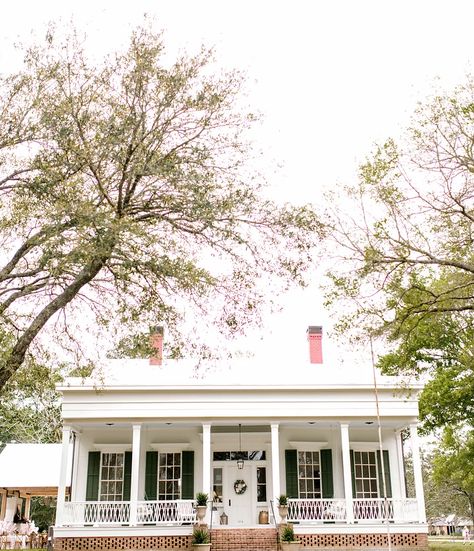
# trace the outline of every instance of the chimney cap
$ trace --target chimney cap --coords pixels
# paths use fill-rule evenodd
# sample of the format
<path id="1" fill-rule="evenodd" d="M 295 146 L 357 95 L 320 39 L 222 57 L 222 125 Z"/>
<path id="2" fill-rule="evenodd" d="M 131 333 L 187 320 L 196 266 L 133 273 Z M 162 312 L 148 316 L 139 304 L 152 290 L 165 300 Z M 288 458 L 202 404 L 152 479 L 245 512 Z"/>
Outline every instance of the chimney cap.
<path id="1" fill-rule="evenodd" d="M 308 326 L 307 333 L 310 334 L 322 334 L 322 326 Z"/>
<path id="2" fill-rule="evenodd" d="M 150 327 L 150 333 L 153 334 L 163 335 L 164 333 L 164 327 L 162 326 L 154 326 Z"/>

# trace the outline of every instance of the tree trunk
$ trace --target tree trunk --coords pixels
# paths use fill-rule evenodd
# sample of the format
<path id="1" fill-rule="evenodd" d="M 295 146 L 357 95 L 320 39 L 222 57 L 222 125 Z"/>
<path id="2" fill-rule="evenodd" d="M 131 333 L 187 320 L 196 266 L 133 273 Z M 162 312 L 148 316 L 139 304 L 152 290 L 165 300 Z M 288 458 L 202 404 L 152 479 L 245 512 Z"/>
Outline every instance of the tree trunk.
<path id="1" fill-rule="evenodd" d="M 104 266 L 108 259 L 113 248 L 113 245 L 109 245 L 110 249 L 107 253 L 102 254 L 99 258 L 95 258 L 92 262 L 81 270 L 75 280 L 59 295 L 46 306 L 42 310 L 18 339 L 16 343 L 0 369 L 0 391 L 11 377 L 19 368 L 24 360 L 28 348 L 32 342 L 50 318 L 57 312 L 66 306 L 69 302 L 73 300 L 82 287 L 92 281 Z"/>

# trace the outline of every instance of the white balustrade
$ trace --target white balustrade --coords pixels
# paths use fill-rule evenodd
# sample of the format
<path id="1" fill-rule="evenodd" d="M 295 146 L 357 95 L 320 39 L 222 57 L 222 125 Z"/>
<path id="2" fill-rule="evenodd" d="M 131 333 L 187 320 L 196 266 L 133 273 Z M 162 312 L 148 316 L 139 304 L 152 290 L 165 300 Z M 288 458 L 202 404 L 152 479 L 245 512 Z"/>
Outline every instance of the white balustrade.
<path id="1" fill-rule="evenodd" d="M 337 521 L 341 522 L 346 520 L 346 504 L 345 499 L 288 499 L 288 520 L 301 522 L 308 521 Z"/>
<path id="2" fill-rule="evenodd" d="M 175 500 L 171 501 L 139 501 L 137 505 L 137 523 L 140 524 L 168 525 L 194 524 L 196 521 L 196 515 L 193 500 Z"/>
<path id="3" fill-rule="evenodd" d="M 91 501 L 87 502 L 65 502 L 63 524 L 68 526 L 101 525 L 128 525 L 130 521 L 130 502 L 112 502 Z M 176 500 L 174 501 L 138 501 L 137 506 L 137 524 L 171 525 L 194 524 L 196 520 L 194 500 Z"/>
<path id="4" fill-rule="evenodd" d="M 352 501 L 354 519 L 359 523 L 383 522 L 387 519 L 396 523 L 418 523 L 417 499 L 402 499 L 356 499 Z M 346 499 L 288 499 L 288 521 L 297 522 L 346 522 Z"/>
<path id="5" fill-rule="evenodd" d="M 377 522 L 387 520 L 395 522 L 418 522 L 417 499 L 395 499 L 391 498 L 387 499 L 380 498 L 378 499 L 355 499 L 353 502 L 354 519 L 358 521 Z"/>
<path id="6" fill-rule="evenodd" d="M 118 501 L 111 502 L 99 501 L 89 501 L 87 502 L 66 502 L 64 505 L 64 513 L 63 524 L 72 526 L 95 525 L 128 524 L 130 519 L 130 502 Z"/>

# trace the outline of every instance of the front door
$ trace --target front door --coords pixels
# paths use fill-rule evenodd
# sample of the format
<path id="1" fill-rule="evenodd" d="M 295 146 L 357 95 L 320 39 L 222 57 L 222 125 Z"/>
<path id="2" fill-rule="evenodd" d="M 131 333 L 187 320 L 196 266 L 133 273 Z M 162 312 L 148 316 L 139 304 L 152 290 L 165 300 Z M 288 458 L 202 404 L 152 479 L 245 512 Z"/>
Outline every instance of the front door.
<path id="1" fill-rule="evenodd" d="M 238 469 L 236 464 L 227 465 L 225 471 L 226 476 L 225 487 L 224 507 L 229 518 L 228 521 L 230 526 L 247 526 L 255 524 L 254 515 L 254 505 L 252 497 L 254 495 L 253 480 L 253 471 L 254 467 L 250 462 L 245 462 L 243 469 Z"/>

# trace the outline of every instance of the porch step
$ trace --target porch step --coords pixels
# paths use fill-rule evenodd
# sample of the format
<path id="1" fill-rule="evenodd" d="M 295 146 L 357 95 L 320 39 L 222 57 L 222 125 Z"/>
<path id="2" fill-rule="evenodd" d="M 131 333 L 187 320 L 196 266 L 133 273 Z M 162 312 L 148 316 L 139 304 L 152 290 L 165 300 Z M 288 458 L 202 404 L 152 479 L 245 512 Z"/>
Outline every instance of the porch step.
<path id="1" fill-rule="evenodd" d="M 267 527 L 265 528 L 220 528 L 211 530 L 212 544 L 212 551 L 277 551 L 277 532 L 276 528 Z"/>

